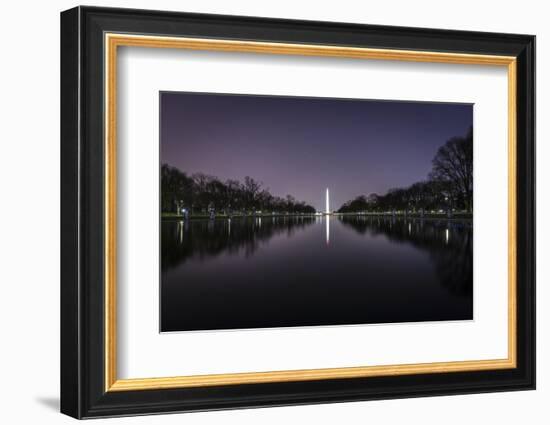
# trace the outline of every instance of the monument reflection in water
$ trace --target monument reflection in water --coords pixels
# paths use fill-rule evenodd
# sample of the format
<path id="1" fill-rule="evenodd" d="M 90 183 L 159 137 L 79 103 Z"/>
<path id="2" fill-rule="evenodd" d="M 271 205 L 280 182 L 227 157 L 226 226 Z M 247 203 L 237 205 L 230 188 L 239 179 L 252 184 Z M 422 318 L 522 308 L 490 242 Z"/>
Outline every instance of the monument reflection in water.
<path id="1" fill-rule="evenodd" d="M 472 220 L 445 219 L 395 218 L 387 216 L 345 216 L 325 215 L 320 217 L 306 216 L 251 217 L 213 220 L 161 221 L 161 331 L 175 331 L 409 322 L 423 321 L 468 320 L 473 318 L 473 291 Z"/>

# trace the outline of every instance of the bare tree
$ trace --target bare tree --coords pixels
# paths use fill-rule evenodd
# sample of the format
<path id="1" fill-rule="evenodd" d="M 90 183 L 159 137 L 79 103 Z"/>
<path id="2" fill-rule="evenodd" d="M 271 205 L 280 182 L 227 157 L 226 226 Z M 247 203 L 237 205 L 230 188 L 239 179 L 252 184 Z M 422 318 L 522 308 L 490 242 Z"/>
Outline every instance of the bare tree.
<path id="1" fill-rule="evenodd" d="M 439 148 L 432 162 L 433 167 L 430 176 L 431 180 L 446 182 L 450 183 L 454 195 L 458 200 L 463 202 L 466 209 L 471 212 L 473 207 L 472 203 L 473 193 L 473 132 L 471 126 L 466 135 L 462 137 L 454 137 L 447 141 L 443 146 Z"/>
<path id="2" fill-rule="evenodd" d="M 161 195 L 161 207 L 162 211 L 171 212 L 179 212 L 179 209 L 183 206 L 191 207 L 193 200 L 193 180 L 184 173 L 173 167 L 166 164 L 163 164 L 161 168 L 161 186 L 162 190 Z"/>
<path id="3" fill-rule="evenodd" d="M 244 189 L 247 207 L 249 209 L 255 210 L 257 207 L 257 199 L 263 183 L 255 181 L 252 177 L 246 176 L 244 180 L 244 184 L 243 187 Z"/>

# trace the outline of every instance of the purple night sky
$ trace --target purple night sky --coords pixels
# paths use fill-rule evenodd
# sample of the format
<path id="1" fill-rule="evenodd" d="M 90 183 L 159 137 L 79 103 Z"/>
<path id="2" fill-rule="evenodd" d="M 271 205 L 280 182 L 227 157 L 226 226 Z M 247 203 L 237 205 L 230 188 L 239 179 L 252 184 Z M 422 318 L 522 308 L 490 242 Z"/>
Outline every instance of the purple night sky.
<path id="1" fill-rule="evenodd" d="M 242 181 L 247 175 L 263 183 L 273 195 L 284 196 L 291 194 L 298 200 L 307 202 L 319 210 L 324 210 L 325 189 L 329 187 L 331 196 L 331 209 L 336 210 L 345 202 L 361 194 L 367 195 L 374 192 L 383 194 L 392 187 L 405 187 L 415 182 L 426 179 L 431 167 L 431 161 L 438 148 L 451 137 L 464 135 L 473 122 L 473 108 L 471 104 L 432 103 L 319 98 L 162 92 L 160 97 L 161 113 L 161 162 L 174 166 L 189 175 L 198 172 L 216 176 L 223 180 L 230 178 Z"/>

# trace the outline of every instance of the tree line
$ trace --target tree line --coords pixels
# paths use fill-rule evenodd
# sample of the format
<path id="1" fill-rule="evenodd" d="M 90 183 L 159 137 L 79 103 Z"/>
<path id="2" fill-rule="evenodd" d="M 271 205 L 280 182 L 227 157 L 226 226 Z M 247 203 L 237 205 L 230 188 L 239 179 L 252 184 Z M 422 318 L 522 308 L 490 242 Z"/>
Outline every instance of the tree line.
<path id="1" fill-rule="evenodd" d="M 182 209 L 186 209 L 191 215 L 208 214 L 212 213 L 229 215 L 234 214 L 254 214 L 259 211 L 263 213 L 270 213 L 311 214 L 315 213 L 315 208 L 288 195 L 284 198 L 272 195 L 267 188 L 264 188 L 262 183 L 248 176 L 245 177 L 243 182 L 233 179 L 221 180 L 217 177 L 200 173 L 189 175 L 175 167 L 162 163 L 161 170 L 161 209 L 163 213 L 181 213 Z"/>
<path id="2" fill-rule="evenodd" d="M 375 212 L 408 211 L 412 212 L 461 210 L 471 213 L 473 209 L 473 131 L 471 126 L 465 135 L 451 138 L 442 146 L 437 151 L 432 161 L 432 167 L 427 180 L 418 182 L 404 188 L 392 188 L 383 195 L 374 193 L 367 196 L 361 195 L 343 204 L 337 212 L 343 213 L 362 212 Z"/>

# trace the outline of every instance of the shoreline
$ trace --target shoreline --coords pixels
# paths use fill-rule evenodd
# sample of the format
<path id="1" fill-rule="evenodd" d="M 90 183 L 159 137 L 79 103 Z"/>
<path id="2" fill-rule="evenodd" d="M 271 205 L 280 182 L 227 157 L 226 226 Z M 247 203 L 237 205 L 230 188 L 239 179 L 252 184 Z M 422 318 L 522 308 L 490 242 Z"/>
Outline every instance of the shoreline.
<path id="1" fill-rule="evenodd" d="M 458 220 L 473 220 L 473 213 L 455 213 L 450 218 L 444 213 L 425 213 L 422 217 L 420 213 L 412 213 L 396 212 L 395 214 L 389 213 L 332 213 L 328 214 L 324 213 L 318 214 L 235 214 L 230 215 L 219 214 L 214 217 L 214 220 L 226 219 L 243 219 L 266 218 L 313 218 L 330 216 L 339 217 L 377 217 L 407 219 L 435 219 Z M 180 221 L 184 220 L 183 215 L 171 213 L 161 213 L 161 220 L 174 220 Z M 189 215 L 187 220 L 210 220 L 209 215 L 205 214 Z"/>

